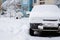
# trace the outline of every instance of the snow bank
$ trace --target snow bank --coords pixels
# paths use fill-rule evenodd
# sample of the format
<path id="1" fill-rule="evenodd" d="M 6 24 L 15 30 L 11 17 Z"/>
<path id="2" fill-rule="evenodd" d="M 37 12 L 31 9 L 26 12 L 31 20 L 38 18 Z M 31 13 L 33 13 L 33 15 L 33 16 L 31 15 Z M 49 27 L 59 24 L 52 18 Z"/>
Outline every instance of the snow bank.
<path id="1" fill-rule="evenodd" d="M 30 19 L 26 18 L 19 19 L 9 18 L 0 18 L 0 40 L 59 40 L 60 38 L 60 37 L 51 37 L 53 38 L 45 37 L 38 37 L 30 36 L 29 33 L 29 21 L 28 20 Z"/>

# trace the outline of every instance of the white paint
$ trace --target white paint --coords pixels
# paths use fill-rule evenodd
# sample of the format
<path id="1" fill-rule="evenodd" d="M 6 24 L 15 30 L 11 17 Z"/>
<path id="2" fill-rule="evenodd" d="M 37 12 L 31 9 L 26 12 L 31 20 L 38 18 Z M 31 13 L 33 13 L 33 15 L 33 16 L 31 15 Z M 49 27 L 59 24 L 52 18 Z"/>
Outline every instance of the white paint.
<path id="1" fill-rule="evenodd" d="M 38 5 L 34 7 L 30 13 L 30 18 L 29 16 L 30 22 L 31 23 L 50 23 L 48 22 L 53 23 L 60 23 L 59 21 L 60 17 L 60 9 L 55 5 Z M 53 20 L 53 22 L 49 21 L 50 22 L 44 21 L 42 20 L 45 19 L 56 19 L 59 20 L 54 22 Z"/>

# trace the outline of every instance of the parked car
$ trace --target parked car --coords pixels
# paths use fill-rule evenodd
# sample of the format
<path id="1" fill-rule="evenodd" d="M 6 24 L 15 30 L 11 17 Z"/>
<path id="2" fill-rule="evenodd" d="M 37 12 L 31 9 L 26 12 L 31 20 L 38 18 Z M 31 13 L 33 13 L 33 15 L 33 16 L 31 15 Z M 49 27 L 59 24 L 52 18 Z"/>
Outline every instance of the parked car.
<path id="1" fill-rule="evenodd" d="M 40 34 L 40 32 L 44 32 L 48 31 L 60 33 L 60 9 L 55 5 L 38 5 L 34 6 L 34 7 L 31 12 L 29 17 L 30 25 L 30 35 L 33 35 Z"/>

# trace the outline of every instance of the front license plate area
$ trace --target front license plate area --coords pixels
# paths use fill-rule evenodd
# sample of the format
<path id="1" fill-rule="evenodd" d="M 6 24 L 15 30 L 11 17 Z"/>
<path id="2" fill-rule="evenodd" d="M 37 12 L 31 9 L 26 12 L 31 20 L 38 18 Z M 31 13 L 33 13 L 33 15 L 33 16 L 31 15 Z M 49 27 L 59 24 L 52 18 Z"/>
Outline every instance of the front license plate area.
<path id="1" fill-rule="evenodd" d="M 47 23 L 43 25 L 45 26 L 43 27 L 58 27 L 58 24 L 49 23 Z"/>

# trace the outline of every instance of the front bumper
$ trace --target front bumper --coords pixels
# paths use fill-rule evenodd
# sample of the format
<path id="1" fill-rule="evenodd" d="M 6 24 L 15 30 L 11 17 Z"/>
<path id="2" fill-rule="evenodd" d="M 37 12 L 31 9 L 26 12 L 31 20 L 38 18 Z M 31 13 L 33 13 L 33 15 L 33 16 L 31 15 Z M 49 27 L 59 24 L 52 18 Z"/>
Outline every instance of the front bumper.
<path id="1" fill-rule="evenodd" d="M 60 26 L 60 23 L 56 24 L 58 25 L 57 27 L 51 26 L 53 27 L 42 26 L 45 24 L 39 23 L 30 23 L 30 28 L 35 31 L 59 31 L 60 29 L 59 25 Z M 40 24 L 41 28 L 38 27 Z"/>

